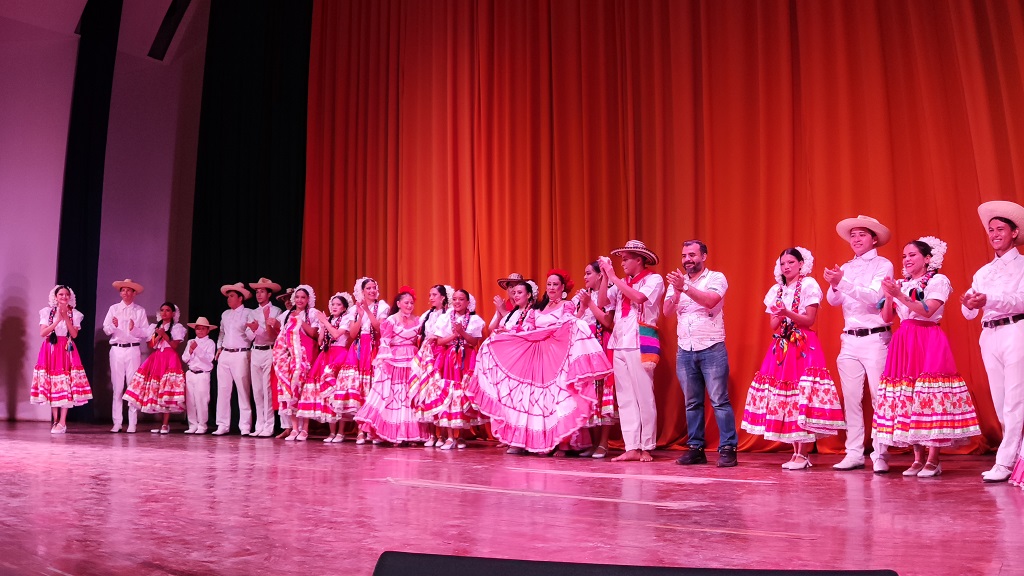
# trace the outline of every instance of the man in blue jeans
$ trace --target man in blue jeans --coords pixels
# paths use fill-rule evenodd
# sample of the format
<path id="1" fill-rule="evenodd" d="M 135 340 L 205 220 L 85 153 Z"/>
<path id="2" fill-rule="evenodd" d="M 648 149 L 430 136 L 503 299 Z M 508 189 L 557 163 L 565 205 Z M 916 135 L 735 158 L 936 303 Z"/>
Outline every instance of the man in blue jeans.
<path id="1" fill-rule="evenodd" d="M 676 460 L 677 464 L 686 465 L 707 463 L 705 448 L 705 390 L 710 399 L 720 433 L 718 467 L 732 467 L 737 465 L 737 436 L 735 418 L 728 394 L 729 363 L 724 341 L 725 337 L 723 305 L 728 284 L 724 274 L 706 269 L 707 247 L 701 240 L 687 240 L 682 247 L 682 271 L 678 269 L 667 274 L 668 286 L 663 307 L 664 315 L 676 314 L 678 343 L 676 370 L 685 397 L 686 419 L 689 436 L 687 452 Z"/>

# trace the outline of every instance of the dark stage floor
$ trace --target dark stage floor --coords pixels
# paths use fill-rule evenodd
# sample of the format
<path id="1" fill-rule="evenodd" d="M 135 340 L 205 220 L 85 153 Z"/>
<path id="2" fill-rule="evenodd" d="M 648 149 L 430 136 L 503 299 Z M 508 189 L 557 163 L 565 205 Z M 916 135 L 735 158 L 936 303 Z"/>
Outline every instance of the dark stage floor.
<path id="1" fill-rule="evenodd" d="M 994 457 L 946 457 L 941 478 L 903 478 L 899 473 L 910 457 L 897 457 L 893 473 L 879 477 L 867 471 L 840 473 L 830 469 L 839 456 L 816 456 L 812 470 L 782 471 L 783 454 L 741 454 L 739 468 L 677 467 L 670 451 L 651 464 L 505 455 L 491 444 L 477 443 L 462 451 L 292 442 L 258 438 L 169 435 L 109 433 L 107 427 L 72 424 L 67 435 L 51 436 L 45 423 L 0 424 L 0 574 L 284 574 L 369 573 L 383 550 L 600 563 L 741 568 L 844 569 L 891 568 L 903 575 L 1024 575 L 1024 491 L 1005 485 L 983 485 L 979 474 L 991 466 Z"/>

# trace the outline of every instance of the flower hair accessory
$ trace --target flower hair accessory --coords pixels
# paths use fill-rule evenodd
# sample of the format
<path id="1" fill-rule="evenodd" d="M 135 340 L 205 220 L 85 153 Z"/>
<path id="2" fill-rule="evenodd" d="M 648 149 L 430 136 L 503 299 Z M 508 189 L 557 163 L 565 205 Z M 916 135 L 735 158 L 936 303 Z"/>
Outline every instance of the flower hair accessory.
<path id="1" fill-rule="evenodd" d="M 173 309 L 174 307 L 174 312 L 172 318 L 174 323 L 180 323 L 180 311 L 179 307 L 175 304 L 172 303 Z"/>
<path id="2" fill-rule="evenodd" d="M 308 295 L 307 309 L 314 309 L 316 298 L 314 290 L 311 286 L 304 284 L 299 284 L 295 289 L 290 298 L 291 304 L 296 305 L 296 295 L 299 290 L 305 291 Z"/>
<path id="3" fill-rule="evenodd" d="M 346 292 L 337 292 L 330 298 L 329 302 L 336 298 L 339 298 L 345 303 L 346 307 L 351 307 L 354 302 L 352 295 Z"/>
<path id="4" fill-rule="evenodd" d="M 538 286 L 535 281 L 531 280 L 526 280 L 525 283 L 530 287 L 531 291 L 530 299 L 532 300 L 536 298 L 539 291 Z"/>
<path id="5" fill-rule="evenodd" d="M 411 287 L 407 285 L 404 285 L 399 288 L 398 294 L 407 293 L 412 296 L 415 301 L 416 295 L 415 290 Z"/>
<path id="6" fill-rule="evenodd" d="M 356 303 L 362 303 L 364 300 L 363 289 L 363 285 L 368 281 L 376 283 L 374 279 L 370 277 L 360 277 L 356 282 L 353 288 L 352 293 Z"/>
<path id="7" fill-rule="evenodd" d="M 450 307 L 452 297 L 455 291 L 455 289 L 451 286 L 446 284 L 442 285 L 446 293 L 444 298 L 448 303 L 448 307 Z"/>
<path id="8" fill-rule="evenodd" d="M 562 269 L 552 269 L 548 271 L 548 276 L 557 275 L 564 280 L 563 298 L 567 297 L 567 293 L 571 293 L 574 287 L 574 283 L 568 272 Z"/>
<path id="9" fill-rule="evenodd" d="M 476 309 L 476 300 L 474 296 L 466 290 L 466 292 L 468 295 L 468 304 L 467 311 L 473 313 Z"/>
<path id="10" fill-rule="evenodd" d="M 793 247 L 799 252 L 803 258 L 802 264 L 799 275 L 806 276 L 810 275 L 813 269 L 813 255 L 810 250 L 800 246 Z M 777 282 L 781 275 L 781 256 L 776 260 L 773 277 Z"/>
<path id="11" fill-rule="evenodd" d="M 69 286 L 58 284 L 51 289 L 48 296 L 48 304 L 50 308 L 54 308 L 58 306 L 56 295 L 60 288 L 64 288 L 68 290 L 69 296 L 68 304 L 70 308 L 76 308 L 76 296 L 73 290 Z"/>
<path id="12" fill-rule="evenodd" d="M 932 252 L 931 260 L 928 265 L 928 270 L 937 270 L 942 267 L 944 260 L 944 256 L 947 251 L 947 243 L 936 237 L 932 236 L 926 236 L 918 239 L 918 241 L 924 242 L 931 248 Z"/>

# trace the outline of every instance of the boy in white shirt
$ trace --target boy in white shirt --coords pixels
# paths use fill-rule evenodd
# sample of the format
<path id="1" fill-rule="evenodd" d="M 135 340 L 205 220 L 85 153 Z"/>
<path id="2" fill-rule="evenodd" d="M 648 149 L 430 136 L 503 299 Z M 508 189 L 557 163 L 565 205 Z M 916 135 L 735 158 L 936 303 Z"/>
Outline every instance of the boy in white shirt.
<path id="1" fill-rule="evenodd" d="M 188 368 L 185 374 L 186 380 L 186 409 L 189 426 L 185 434 L 203 434 L 207 431 L 208 411 L 210 396 L 210 373 L 213 368 L 213 362 L 216 352 L 216 343 L 208 337 L 210 331 L 217 329 L 217 325 L 211 325 L 205 317 L 199 317 L 196 322 L 187 324 L 196 332 L 196 337 L 187 342 L 182 357 Z"/>

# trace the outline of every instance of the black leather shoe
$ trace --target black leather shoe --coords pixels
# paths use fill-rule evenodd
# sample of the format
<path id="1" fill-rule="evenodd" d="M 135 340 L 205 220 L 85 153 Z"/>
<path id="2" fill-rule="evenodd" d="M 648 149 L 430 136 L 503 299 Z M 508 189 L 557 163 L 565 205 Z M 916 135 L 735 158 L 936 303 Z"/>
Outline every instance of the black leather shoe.
<path id="1" fill-rule="evenodd" d="M 707 460 L 704 449 L 701 447 L 693 446 L 689 446 L 687 452 L 676 460 L 677 464 L 683 465 L 706 464 Z"/>
<path id="2" fill-rule="evenodd" d="M 723 446 L 718 449 L 719 454 L 719 458 L 717 462 L 717 467 L 734 467 L 738 465 L 736 447 L 732 446 Z"/>

